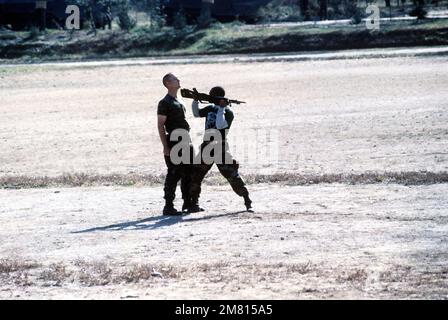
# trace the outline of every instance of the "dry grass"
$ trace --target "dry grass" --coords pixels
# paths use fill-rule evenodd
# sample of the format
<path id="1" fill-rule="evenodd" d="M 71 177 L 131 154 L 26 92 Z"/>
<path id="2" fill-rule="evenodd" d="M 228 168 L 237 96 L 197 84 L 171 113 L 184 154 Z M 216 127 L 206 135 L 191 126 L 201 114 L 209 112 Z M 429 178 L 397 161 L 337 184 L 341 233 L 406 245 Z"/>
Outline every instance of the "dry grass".
<path id="1" fill-rule="evenodd" d="M 65 273 L 66 277 L 66 280 L 71 277 L 74 282 L 78 282 L 85 286 L 104 286 L 109 284 L 130 283 L 137 283 L 141 281 L 146 281 L 158 278 L 166 279 L 177 278 L 186 270 L 184 269 L 175 267 L 171 265 L 157 264 L 131 264 L 124 267 L 106 263 L 107 262 L 87 262 L 82 260 L 74 261 L 74 270 L 69 273 Z"/>
<path id="2" fill-rule="evenodd" d="M 80 269 L 78 269 L 75 275 L 75 279 L 77 279 L 82 285 L 89 286 L 103 286 L 108 284 L 112 282 L 112 268 L 104 262 L 95 262 L 93 263 L 84 263 L 79 265 Z"/>
<path id="3" fill-rule="evenodd" d="M 121 280 L 128 283 L 136 283 L 140 281 L 141 280 L 149 280 L 152 276 L 153 272 L 155 275 L 155 273 L 151 267 L 147 265 L 136 265 L 125 271 L 120 275 Z"/>
<path id="4" fill-rule="evenodd" d="M 245 284 L 249 285 L 260 282 L 273 282 L 278 281 L 283 278 L 293 278 L 308 275 L 317 274 L 319 270 L 318 266 L 310 263 L 286 263 L 264 264 L 235 264 L 223 261 L 209 264 L 199 264 L 189 269 L 185 270 L 183 277 L 189 278 L 193 277 L 202 279 L 206 282 L 217 283 L 226 283 Z"/>
<path id="5" fill-rule="evenodd" d="M 369 172 L 357 174 L 319 174 L 279 173 L 270 175 L 254 174 L 244 175 L 244 179 L 248 184 L 267 183 L 280 183 L 288 185 L 308 185 L 328 183 L 339 183 L 355 185 L 358 184 L 387 184 L 391 183 L 405 185 L 425 185 L 443 183 L 448 183 L 448 172 L 420 172 L 413 171 L 409 172 Z M 74 173 L 54 177 L 24 176 L 4 176 L 0 177 L 0 189 L 18 189 L 62 187 L 103 186 L 119 186 L 156 185 L 164 183 L 164 175 L 136 174 L 127 174 L 91 175 L 83 173 Z M 206 177 L 205 183 L 209 185 L 220 185 L 228 183 L 217 173 L 212 173 Z"/>
<path id="6" fill-rule="evenodd" d="M 144 175 L 130 174 L 124 175 L 120 174 L 100 175 L 81 173 L 75 173 L 71 174 L 64 174 L 60 176 L 53 177 L 41 176 L 6 176 L 0 177 L 0 188 L 7 189 L 19 189 L 36 188 L 59 187 L 104 186 L 114 185 L 123 186 L 131 186 L 140 184 L 147 185 L 159 184 L 163 183 L 164 179 L 163 175 Z"/>
<path id="7" fill-rule="evenodd" d="M 25 286 L 30 286 L 34 285 L 34 282 L 32 281 L 30 272 L 22 270 L 16 273 L 13 278 L 13 281 L 15 285 L 24 287 Z"/>
<path id="8" fill-rule="evenodd" d="M 64 264 L 60 263 L 56 263 L 58 264 L 52 264 L 47 268 L 43 271 L 41 273 L 39 277 L 39 279 L 44 281 L 50 285 L 57 286 L 61 286 L 66 280 L 70 278 L 73 273 L 67 270 L 67 268 Z"/>
<path id="9" fill-rule="evenodd" d="M 380 280 L 382 281 L 391 283 L 402 282 L 406 281 L 409 277 L 412 271 L 412 268 L 408 266 L 404 267 L 399 266 L 392 269 L 384 271 L 380 273 Z"/>
<path id="10" fill-rule="evenodd" d="M 51 286 L 78 285 L 82 287 L 89 286 L 108 286 L 132 283 L 136 284 L 150 282 L 154 284 L 170 282 L 194 281 L 196 283 L 236 287 L 243 286 L 252 286 L 263 283 L 267 286 L 289 282 L 292 287 L 296 287 L 299 294 L 311 294 L 316 297 L 334 291 L 345 290 L 349 287 L 354 287 L 363 292 L 367 293 L 375 291 L 382 294 L 390 294 L 398 296 L 405 294 L 409 294 L 416 297 L 424 297 L 426 292 L 436 298 L 448 290 L 448 269 L 444 267 L 434 268 L 430 270 L 400 265 L 386 267 L 379 273 L 379 277 L 375 279 L 377 287 L 369 286 L 369 270 L 365 268 L 343 268 L 336 266 L 317 265 L 310 262 L 302 263 L 238 264 L 224 261 L 186 266 L 178 266 L 162 264 L 131 264 L 127 265 L 103 262 L 104 261 L 88 262 L 81 260 L 70 263 L 54 263 L 42 268 L 36 263 L 27 262 L 17 259 L 2 259 L 1 264 L 4 275 L 0 274 L 0 285 L 31 286 Z"/>
<path id="11" fill-rule="evenodd" d="M 282 173 L 270 175 L 253 175 L 245 176 L 246 181 L 249 183 L 284 183 L 288 185 L 309 185 L 327 183 L 338 183 L 355 185 L 360 184 L 369 184 L 390 183 L 406 185 L 422 185 L 442 183 L 448 183 L 448 172 L 413 172 L 369 172 L 357 174 L 324 174 L 320 175 L 312 174 L 300 174 Z"/>
<path id="12" fill-rule="evenodd" d="M 142 280 L 149 280 L 153 278 L 179 278 L 183 270 L 170 265 L 160 265 L 156 266 L 145 264 L 137 264 L 132 266 L 128 269 L 123 271 L 115 277 L 115 281 L 118 282 L 136 283 Z"/>
<path id="13" fill-rule="evenodd" d="M 7 274 L 15 272 L 20 272 L 36 268 L 40 265 L 34 262 L 31 262 L 16 258 L 13 259 L 1 259 L 0 262 L 0 274 Z"/>
<path id="14" fill-rule="evenodd" d="M 363 284 L 366 282 L 368 275 L 365 269 L 355 269 L 355 270 L 351 270 L 347 272 L 344 271 L 342 274 L 337 276 L 337 281 L 341 283 L 352 283 Z"/>
<path id="15" fill-rule="evenodd" d="M 310 263 L 298 264 L 262 264 L 258 265 L 246 264 L 233 264 L 229 262 L 204 263 L 186 267 L 180 267 L 163 264 L 131 264 L 125 267 L 103 262 L 87 262 L 83 260 L 78 260 L 69 265 L 59 262 L 37 270 L 34 274 L 28 271 L 39 267 L 36 263 L 23 264 L 17 260 L 10 260 L 2 264 L 3 268 L 9 275 L 9 280 L 16 284 L 23 283 L 35 284 L 40 283 L 44 286 L 60 286 L 66 283 L 78 283 L 83 286 L 104 286 L 112 284 L 133 283 L 158 279 L 169 279 L 180 280 L 190 278 L 199 278 L 204 279 L 208 282 L 231 282 L 237 280 L 241 282 L 250 282 L 254 279 L 261 280 L 273 279 L 295 274 L 304 275 L 317 270 L 317 266 Z M 29 280 L 32 277 L 34 281 Z"/>
<path id="16" fill-rule="evenodd" d="M 318 269 L 318 267 L 310 262 L 306 262 L 308 263 L 298 264 L 279 264 L 279 267 L 285 267 L 287 273 L 297 273 L 303 275 L 309 273 Z"/>
<path id="17" fill-rule="evenodd" d="M 30 286 L 34 284 L 32 280 L 30 270 L 38 268 L 39 264 L 21 259 L 17 258 L 11 258 L 7 259 L 0 259 L 0 278 L 1 282 L 11 282 L 15 285 L 20 286 Z"/>

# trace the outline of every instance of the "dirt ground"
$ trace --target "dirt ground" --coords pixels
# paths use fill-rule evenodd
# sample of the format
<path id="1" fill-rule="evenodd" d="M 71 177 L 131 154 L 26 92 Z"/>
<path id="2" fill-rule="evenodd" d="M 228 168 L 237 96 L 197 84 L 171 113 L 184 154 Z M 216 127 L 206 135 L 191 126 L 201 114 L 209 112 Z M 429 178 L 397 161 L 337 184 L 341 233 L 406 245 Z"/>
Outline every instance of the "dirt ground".
<path id="1" fill-rule="evenodd" d="M 397 185 L 379 185 L 349 186 L 340 184 L 290 187 L 260 184 L 250 186 L 257 213 L 242 212 L 243 204 L 227 187 L 206 187 L 202 201 L 206 212 L 178 218 L 161 217 L 162 193 L 161 187 L 145 188 L 105 187 L 0 191 L 0 197 L 8 200 L 0 210 L 2 228 L 0 256 L 4 258 L 0 268 L 16 263 L 16 268 L 0 274 L 0 298 L 149 298 L 153 299 L 232 298 L 244 299 L 357 298 L 429 298 L 448 299 L 448 211 L 447 184 L 412 187 Z"/>
<path id="2" fill-rule="evenodd" d="M 82 172 L 99 174 L 122 173 L 142 173 L 159 174 L 163 164 L 161 148 L 155 123 L 157 102 L 164 94 L 160 79 L 168 71 L 176 72 L 183 87 L 208 91 L 212 85 L 220 84 L 226 88 L 229 97 L 247 101 L 247 105 L 233 106 L 236 116 L 230 135 L 230 139 L 243 139 L 247 143 L 231 143 L 235 146 L 251 145 L 250 135 L 259 128 L 277 134 L 278 158 L 274 161 L 245 161 L 244 148 L 235 149 L 235 157 L 241 161 L 245 172 L 254 173 L 280 171 L 316 173 L 383 171 L 442 171 L 448 169 L 447 90 L 447 57 L 417 58 L 402 58 L 287 62 L 163 65 L 159 66 L 73 67 L 69 68 L 35 67 L 1 68 L 0 141 L 0 175 L 59 175 L 65 172 Z M 201 138 L 204 124 L 202 119 L 194 119 L 188 105 L 188 120 L 192 127 L 192 137 L 198 142 Z"/>
<path id="3" fill-rule="evenodd" d="M 255 206 L 255 213 L 244 212 L 242 202 L 227 185 L 206 185 L 200 202 L 207 211 L 178 218 L 161 217 L 163 189 L 161 185 L 129 187 L 113 186 L 8 190 L 0 190 L 0 299 L 63 299 L 67 298 L 96 299 L 192 299 L 196 298 L 277 299 L 317 298 L 448 299 L 448 184 L 405 185 L 395 184 L 322 184 L 299 186 L 270 183 L 249 185 Z M 165 94 L 159 79 L 169 70 L 181 77 L 183 86 L 205 91 L 215 84 L 224 85 L 230 97 L 248 101 L 247 105 L 234 107 L 236 119 L 230 133 L 235 144 L 249 146 L 261 141 L 250 136 L 256 130 L 273 133 L 268 140 L 277 148 L 277 158 L 267 163 L 262 155 L 255 161 L 246 161 L 244 148 L 234 149 L 235 157 L 241 161 L 241 174 L 301 173 L 306 174 L 428 171 L 436 174 L 448 170 L 448 90 L 447 57 L 402 57 L 398 58 L 275 62 L 86 67 L 82 65 L 68 67 L 36 66 L 0 67 L 0 176 L 59 176 L 66 173 L 107 174 L 161 174 L 165 171 L 155 124 L 157 101 Z M 187 105 L 189 121 L 196 144 L 200 139 L 204 121 L 193 118 Z"/>

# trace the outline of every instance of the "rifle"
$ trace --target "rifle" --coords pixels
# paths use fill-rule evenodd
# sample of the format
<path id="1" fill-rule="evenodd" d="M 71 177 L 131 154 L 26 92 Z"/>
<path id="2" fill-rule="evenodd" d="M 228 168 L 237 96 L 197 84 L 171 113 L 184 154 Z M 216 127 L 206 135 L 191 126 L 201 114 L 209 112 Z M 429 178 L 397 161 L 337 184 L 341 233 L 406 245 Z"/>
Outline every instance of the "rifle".
<path id="1" fill-rule="evenodd" d="M 233 104 L 238 104 L 247 103 L 243 101 L 234 100 L 223 97 L 217 97 L 211 96 L 207 94 L 198 92 L 196 88 L 193 88 L 193 90 L 185 89 L 181 89 L 181 97 L 197 100 L 201 102 L 201 103 L 208 102 L 215 104 L 219 104 L 219 100 L 225 100 L 230 107 Z"/>

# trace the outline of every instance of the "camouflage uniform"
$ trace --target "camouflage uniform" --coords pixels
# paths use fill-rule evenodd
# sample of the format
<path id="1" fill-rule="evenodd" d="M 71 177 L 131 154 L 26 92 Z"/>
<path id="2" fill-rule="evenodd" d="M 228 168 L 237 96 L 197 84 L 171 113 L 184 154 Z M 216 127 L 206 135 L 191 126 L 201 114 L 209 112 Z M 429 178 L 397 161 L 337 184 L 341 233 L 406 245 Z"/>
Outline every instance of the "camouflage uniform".
<path id="1" fill-rule="evenodd" d="M 203 149 L 210 143 L 222 143 L 222 154 L 220 163 L 216 163 L 219 171 L 227 180 L 236 194 L 244 198 L 246 205 L 251 203 L 249 197 L 249 193 L 244 182 L 239 173 L 239 163 L 234 159 L 230 153 L 228 144 L 226 140 L 226 136 L 227 132 L 230 127 L 234 117 L 233 113 L 229 107 L 225 107 L 225 119 L 228 125 L 227 129 L 219 130 L 220 137 L 219 141 L 204 141 L 201 145 L 200 150 L 201 160 L 201 164 L 195 164 L 192 171 L 190 189 L 191 198 L 194 203 L 197 203 L 200 195 L 202 182 L 205 176 L 212 167 L 213 163 L 205 163 L 203 157 Z M 206 118 L 205 129 L 207 130 L 212 129 L 216 130 L 216 118 L 219 107 L 215 105 L 210 105 L 199 110 L 197 116 Z M 212 158 L 214 155 L 212 152 L 211 154 Z"/>
<path id="2" fill-rule="evenodd" d="M 239 164 L 232 156 L 229 151 L 229 147 L 227 142 L 223 142 L 223 158 L 232 159 L 230 163 L 222 162 L 221 164 L 215 163 L 219 171 L 227 180 L 230 184 L 235 193 L 240 196 L 245 198 L 249 196 L 249 193 L 244 182 L 239 173 Z M 213 165 L 213 163 L 209 164 L 204 163 L 204 161 L 201 161 L 201 164 L 197 164 L 193 166 L 190 187 L 191 197 L 193 202 L 197 202 L 199 198 L 201 191 L 201 185 L 203 180 Z M 209 145 L 209 142 L 202 142 L 200 149 L 201 155 L 205 146 Z"/>

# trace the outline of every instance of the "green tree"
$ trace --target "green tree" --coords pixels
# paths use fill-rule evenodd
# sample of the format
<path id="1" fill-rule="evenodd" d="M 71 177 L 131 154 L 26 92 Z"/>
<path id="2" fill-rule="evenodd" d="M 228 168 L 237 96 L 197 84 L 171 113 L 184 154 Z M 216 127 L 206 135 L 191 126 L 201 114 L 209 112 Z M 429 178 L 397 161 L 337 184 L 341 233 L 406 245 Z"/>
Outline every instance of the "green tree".
<path id="1" fill-rule="evenodd" d="M 357 5 L 357 0 L 345 0 L 345 3 L 344 1 L 346 15 L 350 18 L 352 23 L 355 24 L 359 24 L 362 20 L 361 13 Z"/>
<path id="2" fill-rule="evenodd" d="M 424 0 L 419 0 L 415 2 L 415 7 L 409 14 L 412 16 L 416 16 L 418 20 L 425 19 L 427 14 L 427 12 L 424 8 L 425 2 Z"/>
<path id="3" fill-rule="evenodd" d="M 121 29 L 124 30 L 128 31 L 133 28 L 135 27 L 136 23 L 135 19 L 134 19 L 129 16 L 129 12 L 130 8 L 129 0 L 118 0 L 116 5 L 117 7 L 118 19 L 118 23 Z"/>
<path id="4" fill-rule="evenodd" d="M 163 11 L 163 6 L 161 2 L 161 0 L 147 0 L 147 8 L 149 15 L 151 26 L 152 28 L 159 29 L 166 25 L 166 19 L 165 15 Z"/>
<path id="5" fill-rule="evenodd" d="M 319 16 L 321 20 L 327 20 L 328 18 L 327 11 L 328 13 L 328 0 L 319 0 L 320 9 L 319 10 Z"/>
<path id="6" fill-rule="evenodd" d="M 203 3 L 199 17 L 197 19 L 197 24 L 199 28 L 208 28 L 212 21 L 211 9 L 209 4 L 207 3 Z"/>
<path id="7" fill-rule="evenodd" d="M 186 28 L 187 24 L 187 19 L 185 11 L 183 7 L 181 6 L 177 12 L 175 14 L 173 20 L 173 27 L 178 30 L 182 30 Z"/>
<path id="8" fill-rule="evenodd" d="M 309 0 L 300 0 L 300 8 L 301 14 L 304 18 L 304 20 L 310 20 L 309 4 Z"/>

